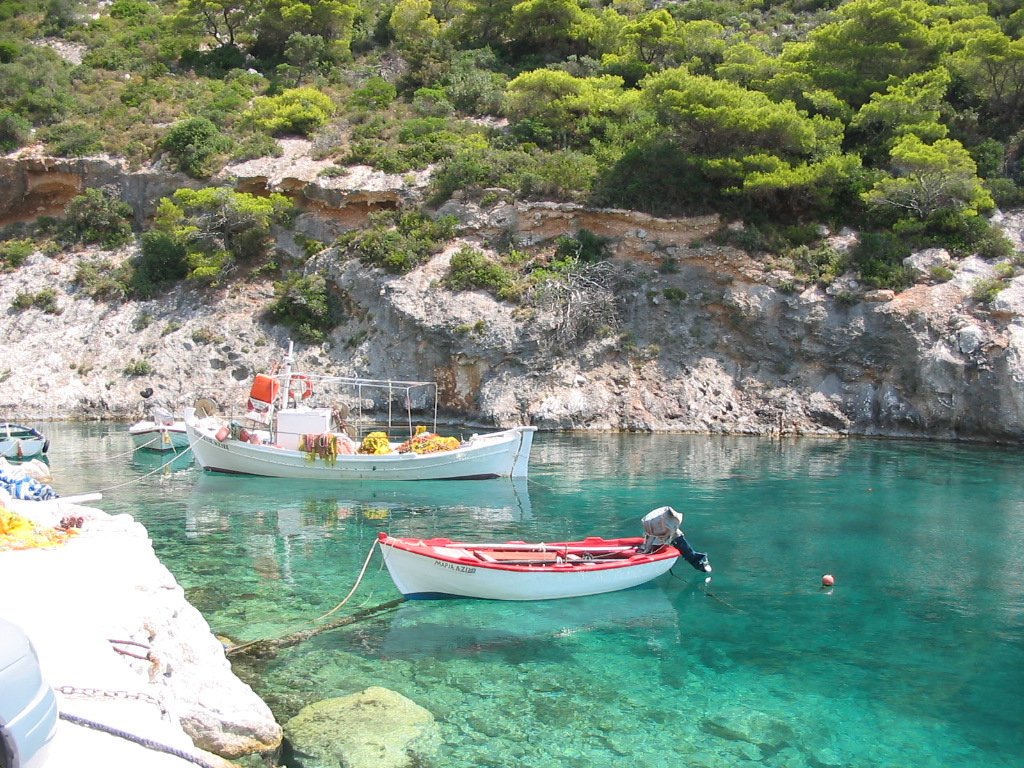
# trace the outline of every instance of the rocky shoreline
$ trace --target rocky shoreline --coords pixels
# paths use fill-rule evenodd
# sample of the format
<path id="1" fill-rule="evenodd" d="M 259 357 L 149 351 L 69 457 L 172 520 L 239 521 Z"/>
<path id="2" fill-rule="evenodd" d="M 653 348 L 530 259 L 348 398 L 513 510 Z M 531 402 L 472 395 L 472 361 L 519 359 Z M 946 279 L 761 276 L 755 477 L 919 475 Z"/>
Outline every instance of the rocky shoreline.
<path id="1" fill-rule="evenodd" d="M 661 219 L 629 211 L 594 210 L 572 205 L 512 202 L 497 194 L 488 206 L 453 199 L 439 211 L 459 218 L 459 237 L 449 248 L 404 276 L 389 275 L 341 258 L 331 247 L 305 262 L 304 270 L 326 275 L 348 310 L 325 344 L 297 348 L 298 365 L 313 371 L 350 376 L 433 379 L 440 383 L 443 405 L 454 419 L 500 427 L 531 423 L 543 430 L 640 431 L 765 435 L 861 435 L 1024 444 L 1024 278 L 977 257 L 956 258 L 940 248 L 914 255 L 905 262 L 918 281 L 904 292 L 869 289 L 847 274 L 828 286 L 801 283 L 782 258 L 714 244 L 709 236 L 724 223 L 716 217 Z M 133 255 L 128 251 L 35 254 L 0 284 L 0 306 L 11 306 L 18 292 L 54 291 L 57 311 L 7 309 L 2 325 L 8 354 L 0 364 L 0 411 L 18 420 L 135 419 L 153 402 L 178 411 L 202 396 L 214 399 L 229 414 L 240 413 L 251 376 L 278 363 L 289 334 L 263 317 L 274 293 L 273 279 L 257 277 L 202 292 L 184 284 L 151 301 L 100 302 L 82 294 L 73 278 L 81 260 L 101 256 L 115 264 Z M 497 238 L 537 247 L 583 228 L 610 240 L 620 324 L 563 348 L 550 343 L 557 318 L 503 302 L 482 291 L 450 292 L 442 283 L 453 253 L 465 244 L 487 250 Z M 302 142 L 292 141 L 282 157 L 229 166 L 213 182 L 243 191 L 287 193 L 301 211 L 293 232 L 280 233 L 278 247 L 299 259 L 296 233 L 328 243 L 339 233 L 362 225 L 370 212 L 422 201 L 424 183 L 361 171 L 326 179 Z M 60 160 L 24 154 L 0 159 L 0 178 L 7 182 L 0 210 L 23 219 L 55 210 L 86 186 L 116 187 L 144 221 L 160 196 L 193 182 L 154 167 L 132 172 L 111 159 Z M 1019 253 L 1024 251 L 1024 210 L 997 216 Z M 974 298 L 975 286 L 1002 275 L 1003 289 L 990 303 Z M 856 233 L 838 232 L 829 241 L 840 251 L 856 242 Z M 150 387 L 157 394 L 147 404 L 138 393 Z"/>
<path id="2" fill-rule="evenodd" d="M 92 505 L 101 501 L 100 493 L 62 498 L 37 481 L 47 470 L 39 460 L 13 466 L 0 459 L 5 478 L 30 476 L 46 500 L 14 498 L 0 485 L 0 582 L 6 586 L 1 616 L 24 630 L 36 648 L 43 678 L 56 693 L 59 719 L 44 762 L 50 768 L 99 764 L 137 768 L 174 768 L 188 762 L 206 768 L 293 766 L 311 768 L 345 765 L 354 768 L 407 768 L 434 752 L 440 739 L 434 715 L 396 692 L 367 683 L 365 690 L 308 704 L 281 726 L 266 703 L 232 671 L 227 649 L 157 557 L 146 529 L 128 514 L 111 515 Z M 11 514 L 32 526 L 11 525 Z"/>

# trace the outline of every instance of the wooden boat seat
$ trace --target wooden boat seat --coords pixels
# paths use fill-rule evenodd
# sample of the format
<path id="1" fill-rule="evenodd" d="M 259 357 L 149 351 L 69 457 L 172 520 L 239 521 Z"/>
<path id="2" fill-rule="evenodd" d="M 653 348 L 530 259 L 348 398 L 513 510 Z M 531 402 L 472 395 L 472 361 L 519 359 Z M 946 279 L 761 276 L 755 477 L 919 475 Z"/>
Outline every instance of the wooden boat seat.
<path id="1" fill-rule="evenodd" d="M 478 558 L 486 562 L 491 562 L 513 564 L 538 564 L 555 563 L 558 558 L 557 552 L 543 551 L 515 551 L 495 550 L 485 551 L 477 550 L 475 553 Z"/>
<path id="2" fill-rule="evenodd" d="M 463 548 L 459 548 L 436 546 L 432 548 L 436 554 L 455 559 L 472 559 L 472 554 L 467 550 Z"/>

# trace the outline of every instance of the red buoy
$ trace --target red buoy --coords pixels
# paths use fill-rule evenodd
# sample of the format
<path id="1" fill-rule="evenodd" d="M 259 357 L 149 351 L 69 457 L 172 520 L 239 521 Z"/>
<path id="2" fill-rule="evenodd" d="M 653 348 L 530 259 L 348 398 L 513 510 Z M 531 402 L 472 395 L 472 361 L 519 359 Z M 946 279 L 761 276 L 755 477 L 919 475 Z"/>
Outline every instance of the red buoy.
<path id="1" fill-rule="evenodd" d="M 835 581 L 834 577 L 830 574 L 825 574 L 822 578 L 822 585 L 826 587 L 831 587 L 834 585 Z"/>

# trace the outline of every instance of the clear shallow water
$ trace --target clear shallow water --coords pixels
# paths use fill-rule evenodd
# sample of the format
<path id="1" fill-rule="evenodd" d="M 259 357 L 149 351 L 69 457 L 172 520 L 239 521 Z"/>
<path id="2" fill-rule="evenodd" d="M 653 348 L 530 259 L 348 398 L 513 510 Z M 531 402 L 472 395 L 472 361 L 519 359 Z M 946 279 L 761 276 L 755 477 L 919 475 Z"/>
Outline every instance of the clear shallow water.
<path id="1" fill-rule="evenodd" d="M 686 534 L 696 548 L 708 551 L 716 571 L 710 585 L 684 563 L 658 581 L 626 592 L 548 603 L 413 602 L 289 649 L 268 663 L 240 668 L 283 722 L 306 703 L 379 685 L 398 691 L 435 714 L 444 742 L 435 766 L 610 766 L 864 766 L 1007 767 L 1024 765 L 1024 475 L 1018 450 L 882 441 L 766 440 L 654 435 L 594 436 L 538 435 L 527 485 L 499 481 L 392 485 L 372 490 L 309 483 L 205 475 L 186 460 L 161 470 L 162 457 L 133 457 L 124 424 L 46 424 L 55 488 L 64 495 L 102 489 L 104 510 L 134 514 L 150 531 L 158 553 L 217 632 L 244 641 L 301 629 L 341 601 L 353 584 L 377 533 L 555 540 L 586 535 L 639 535 L 642 514 L 665 503 L 686 512 Z M 358 591 L 342 611 L 389 602 L 399 596 L 376 554 Z M 823 573 L 835 574 L 835 589 L 820 588 Z"/>

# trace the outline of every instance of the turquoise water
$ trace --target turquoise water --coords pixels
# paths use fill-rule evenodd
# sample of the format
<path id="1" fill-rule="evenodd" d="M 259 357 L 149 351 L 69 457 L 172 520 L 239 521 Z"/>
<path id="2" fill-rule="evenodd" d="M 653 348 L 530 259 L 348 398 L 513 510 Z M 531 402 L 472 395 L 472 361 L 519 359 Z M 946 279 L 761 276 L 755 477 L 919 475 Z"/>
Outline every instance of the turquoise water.
<path id="1" fill-rule="evenodd" d="M 380 685 L 400 692 L 434 714 L 444 743 L 431 765 L 455 768 L 482 766 L 685 766 L 689 768 L 870 766 L 1005 767 L 1024 765 L 1024 479 L 1019 450 L 866 440 L 766 440 L 654 435 L 538 435 L 528 484 L 499 481 L 393 485 L 371 491 L 307 483 L 204 475 L 186 460 L 161 469 L 162 457 L 132 458 L 125 424 L 49 424 L 54 485 L 63 495 L 102 489 L 104 510 L 131 513 L 148 527 L 158 553 L 217 632 L 240 642 L 314 626 L 353 586 L 379 529 L 402 535 L 555 540 L 589 535 L 639 535 L 642 514 L 667 503 L 686 513 L 684 528 L 693 546 L 708 552 L 715 569 L 710 585 L 686 564 L 645 587 L 614 594 L 547 603 L 411 602 L 287 650 L 271 661 L 239 667 L 283 722 L 307 703 Z M 376 553 L 355 596 L 331 618 L 398 597 Z M 834 589 L 821 588 L 824 573 L 835 575 Z"/>

